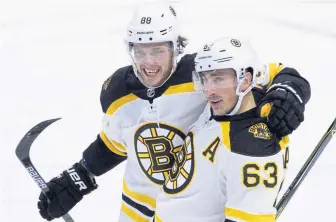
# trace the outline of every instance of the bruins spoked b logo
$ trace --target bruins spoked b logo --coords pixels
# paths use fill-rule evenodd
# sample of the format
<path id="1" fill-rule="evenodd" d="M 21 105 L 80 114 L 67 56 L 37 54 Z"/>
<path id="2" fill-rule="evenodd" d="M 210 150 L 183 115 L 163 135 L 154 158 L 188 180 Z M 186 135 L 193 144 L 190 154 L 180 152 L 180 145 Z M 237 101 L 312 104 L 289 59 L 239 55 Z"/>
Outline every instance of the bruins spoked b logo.
<path id="1" fill-rule="evenodd" d="M 185 134 L 181 131 L 173 127 L 166 124 L 160 123 L 159 128 L 157 123 L 149 123 L 142 126 L 136 131 L 134 141 L 135 148 L 139 164 L 146 175 L 151 181 L 157 184 L 162 185 L 168 177 L 169 170 L 172 168 L 176 155 L 181 149 L 185 138 Z"/>
<path id="2" fill-rule="evenodd" d="M 163 187 L 164 191 L 169 194 L 176 194 L 183 191 L 190 183 L 193 176 L 195 165 L 194 152 L 193 133 L 189 132 L 180 151 L 175 155 L 175 160 Z"/>

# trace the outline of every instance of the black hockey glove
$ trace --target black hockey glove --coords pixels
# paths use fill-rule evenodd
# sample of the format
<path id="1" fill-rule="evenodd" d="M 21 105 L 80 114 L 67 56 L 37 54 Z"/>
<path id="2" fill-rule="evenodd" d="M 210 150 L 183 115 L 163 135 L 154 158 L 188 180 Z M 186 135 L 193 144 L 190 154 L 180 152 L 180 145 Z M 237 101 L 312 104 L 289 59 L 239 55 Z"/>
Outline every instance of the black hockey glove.
<path id="1" fill-rule="evenodd" d="M 97 188 L 94 178 L 90 175 L 89 171 L 80 163 L 76 163 L 69 169 L 65 171 L 59 176 L 52 179 L 47 185 L 50 190 L 45 195 L 41 192 L 38 203 L 38 208 L 42 217 L 47 220 L 50 221 L 55 218 L 60 217 L 65 214 L 73 208 L 83 197 L 85 195 Z"/>
<path id="2" fill-rule="evenodd" d="M 301 98 L 291 86 L 284 84 L 275 84 L 270 87 L 265 96 L 260 102 L 258 106 L 261 113 L 263 113 L 269 106 L 271 104 L 271 108 L 268 114 L 268 126 L 270 130 L 273 134 L 276 134 L 279 138 L 291 134 L 304 120 L 304 113 L 305 107 Z"/>

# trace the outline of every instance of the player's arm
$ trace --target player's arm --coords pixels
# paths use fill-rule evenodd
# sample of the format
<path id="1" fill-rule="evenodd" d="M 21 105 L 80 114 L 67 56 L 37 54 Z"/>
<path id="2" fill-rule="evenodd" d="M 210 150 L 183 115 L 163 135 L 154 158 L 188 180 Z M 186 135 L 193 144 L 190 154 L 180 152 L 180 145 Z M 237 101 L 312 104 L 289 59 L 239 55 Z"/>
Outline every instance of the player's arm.
<path id="1" fill-rule="evenodd" d="M 127 90 L 122 83 L 125 82 L 124 75 L 128 70 L 128 66 L 118 70 L 109 78 L 103 83 L 100 99 L 104 116 L 102 122 L 102 129 L 96 140 L 83 152 L 83 157 L 82 162 L 87 169 L 92 173 L 97 176 L 101 175 L 112 169 L 127 158 L 126 145 L 121 135 L 121 126 L 122 119 L 118 117 L 117 109 L 120 108 L 118 100 L 119 101 L 127 94 Z"/>
<path id="2" fill-rule="evenodd" d="M 267 136 L 265 140 L 256 138 L 255 142 L 251 141 L 245 142 L 245 147 L 240 149 L 235 148 L 227 153 L 226 163 L 223 164 L 222 175 L 224 178 L 225 190 L 227 198 L 227 203 L 224 210 L 226 218 L 225 222 L 239 222 L 243 221 L 254 222 L 274 222 L 276 213 L 275 202 L 283 181 L 287 161 L 283 151 L 277 142 L 273 143 L 271 138 L 267 142 Z"/>
<path id="3" fill-rule="evenodd" d="M 120 121 L 114 109 L 119 107 L 113 103 L 123 96 L 121 93 L 125 94 L 126 90 L 122 88 L 121 80 L 124 69 L 122 68 L 113 74 L 103 85 L 101 95 L 101 104 L 104 112 L 103 125 L 102 130 L 93 143 L 92 142 L 83 153 L 83 157 L 80 161 L 75 163 L 72 167 L 62 172 L 60 176 L 54 178 L 47 183 L 49 190 L 45 196 L 42 192 L 39 197 L 38 207 L 41 215 L 44 219 L 51 220 L 60 217 L 71 210 L 78 202 L 82 200 L 84 196 L 90 193 L 98 187 L 93 176 L 99 176 L 113 168 L 127 158 L 125 145 L 120 133 Z"/>
<path id="4" fill-rule="evenodd" d="M 269 121 L 268 125 L 271 131 L 276 134 L 279 138 L 291 134 L 304 120 L 304 112 L 306 103 L 309 101 L 311 94 L 311 90 L 309 82 L 303 77 L 299 73 L 296 69 L 284 66 L 283 64 L 271 63 L 267 65 L 265 73 L 258 79 L 258 83 L 263 85 L 266 89 L 266 95 L 260 100 L 258 105 L 261 115 L 268 114 Z M 271 106 L 267 105 L 271 103 Z"/>

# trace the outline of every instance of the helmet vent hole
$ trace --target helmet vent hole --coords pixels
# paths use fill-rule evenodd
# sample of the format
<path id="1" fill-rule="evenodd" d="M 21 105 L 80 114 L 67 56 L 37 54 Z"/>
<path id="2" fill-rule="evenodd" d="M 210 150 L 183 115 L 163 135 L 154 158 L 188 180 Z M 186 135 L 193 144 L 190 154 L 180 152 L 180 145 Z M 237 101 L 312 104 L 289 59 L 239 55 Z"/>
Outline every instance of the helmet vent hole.
<path id="1" fill-rule="evenodd" d="M 139 38 L 139 41 L 142 41 L 142 38 Z"/>
<path id="2" fill-rule="evenodd" d="M 221 50 L 218 52 L 225 52 L 227 50 Z"/>
<path id="3" fill-rule="evenodd" d="M 154 39 L 151 37 L 148 39 L 151 41 Z"/>
<path id="4" fill-rule="evenodd" d="M 164 14 L 162 14 L 161 17 L 164 17 Z"/>
<path id="5" fill-rule="evenodd" d="M 209 68 L 211 68 L 211 65 L 208 65 Z"/>

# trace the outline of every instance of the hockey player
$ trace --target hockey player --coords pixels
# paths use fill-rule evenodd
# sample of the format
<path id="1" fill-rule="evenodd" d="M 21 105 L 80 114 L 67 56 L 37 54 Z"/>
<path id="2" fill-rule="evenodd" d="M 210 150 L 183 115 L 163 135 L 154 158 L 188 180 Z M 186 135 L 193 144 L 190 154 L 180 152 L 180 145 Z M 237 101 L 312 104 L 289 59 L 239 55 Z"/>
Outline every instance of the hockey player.
<path id="1" fill-rule="evenodd" d="M 196 55 L 194 84 L 197 88 L 202 90 L 210 105 L 214 116 L 211 121 L 198 120 L 187 136 L 181 150 L 177 153 L 175 162 L 167 177 L 163 188 L 164 192 L 158 195 L 155 216 L 155 221 L 174 222 L 178 221 L 189 222 L 231 222 L 235 221 L 262 222 L 268 222 L 275 221 L 276 210 L 274 204 L 282 184 L 287 166 L 288 160 L 288 148 L 285 143 L 272 134 L 267 126 L 267 118 L 260 117 L 257 111 L 256 101 L 251 90 L 256 84 L 259 64 L 256 55 L 248 42 L 233 38 L 222 38 L 206 46 Z"/>
<path id="2" fill-rule="evenodd" d="M 104 114 L 102 130 L 95 141 L 84 150 L 82 158 L 69 169 L 64 171 L 60 177 L 53 178 L 48 184 L 50 190 L 47 194 L 49 201 L 42 193 L 39 198 L 38 206 L 41 216 L 48 220 L 59 217 L 71 209 L 86 195 L 97 188 L 94 177 L 102 175 L 127 159 L 123 184 L 122 203 L 120 217 L 120 221 L 147 221 L 153 216 L 156 205 L 156 198 L 161 189 L 171 167 L 176 154 L 180 150 L 189 127 L 199 118 L 207 103 L 201 92 L 195 92 L 192 81 L 192 72 L 194 68 L 194 55 L 181 55 L 186 42 L 180 35 L 175 12 L 171 6 L 158 3 L 142 5 L 135 13 L 128 27 L 126 41 L 132 64 L 119 69 L 104 82 L 101 93 L 101 103 Z M 310 84 L 293 69 L 280 66 L 269 66 L 269 75 L 265 75 L 269 81 L 269 90 L 260 103 L 260 111 L 269 102 L 273 104 L 269 117 L 269 123 L 272 127 L 273 132 L 279 135 L 295 130 L 303 119 L 304 108 L 310 96 Z"/>

